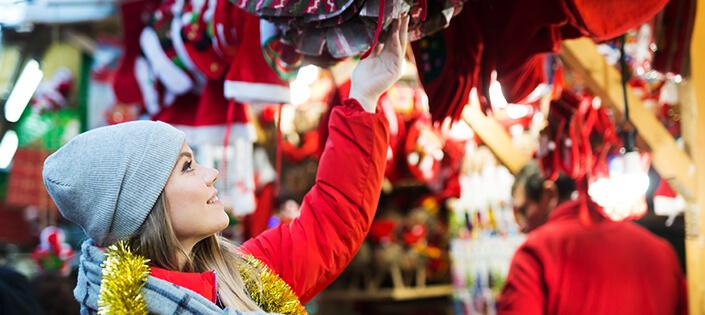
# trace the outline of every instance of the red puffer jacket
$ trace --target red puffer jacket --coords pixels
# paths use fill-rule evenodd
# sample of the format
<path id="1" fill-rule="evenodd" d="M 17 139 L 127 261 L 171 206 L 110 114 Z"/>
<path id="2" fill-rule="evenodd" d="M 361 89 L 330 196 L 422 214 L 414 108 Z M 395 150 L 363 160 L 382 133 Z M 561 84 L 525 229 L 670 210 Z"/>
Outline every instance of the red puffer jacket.
<path id="1" fill-rule="evenodd" d="M 374 114 L 367 113 L 355 99 L 349 99 L 333 110 L 329 122 L 329 137 L 319 164 L 315 185 L 305 196 L 301 206 L 301 216 L 289 223 L 277 226 L 244 243 L 239 249 L 244 253 L 249 253 L 266 264 L 290 285 L 302 303 L 307 302 L 335 279 L 349 263 L 361 245 L 371 225 L 377 208 L 384 174 L 389 138 L 389 125 L 381 110 Z"/>

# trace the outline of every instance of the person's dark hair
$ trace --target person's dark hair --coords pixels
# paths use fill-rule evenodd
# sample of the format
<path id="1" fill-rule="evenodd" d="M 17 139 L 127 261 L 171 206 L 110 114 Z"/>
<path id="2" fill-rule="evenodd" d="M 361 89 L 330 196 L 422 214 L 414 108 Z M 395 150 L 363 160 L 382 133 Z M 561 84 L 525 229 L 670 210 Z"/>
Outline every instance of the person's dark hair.
<path id="1" fill-rule="evenodd" d="M 534 201 L 538 201 L 540 198 L 543 185 L 545 180 L 541 171 L 539 164 L 535 160 L 531 160 L 526 163 L 515 177 L 515 180 L 512 186 L 511 191 L 512 195 L 514 194 L 518 186 L 522 184 L 524 185 L 525 194 L 526 198 L 529 198 Z"/>
<path id="2" fill-rule="evenodd" d="M 514 183 L 511 189 L 512 195 L 520 184 L 524 184 L 525 193 L 526 197 L 534 201 L 538 201 L 540 199 L 543 185 L 545 180 L 539 164 L 536 160 L 530 160 L 520 171 L 515 177 Z M 555 182 L 560 200 L 568 200 L 575 189 L 576 185 L 574 179 L 564 175 L 561 172 Z"/>
<path id="3" fill-rule="evenodd" d="M 569 200 L 572 194 L 576 189 L 576 183 L 574 179 L 564 175 L 563 173 L 560 173 L 558 177 L 555 182 L 558 191 L 559 199 L 562 200 Z"/>

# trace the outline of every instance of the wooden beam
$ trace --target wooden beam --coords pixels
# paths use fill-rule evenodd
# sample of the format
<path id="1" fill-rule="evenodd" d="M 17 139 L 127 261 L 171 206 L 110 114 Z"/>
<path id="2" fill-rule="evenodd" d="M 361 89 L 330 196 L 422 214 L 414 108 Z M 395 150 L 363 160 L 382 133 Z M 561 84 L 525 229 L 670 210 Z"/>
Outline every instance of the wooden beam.
<path id="1" fill-rule="evenodd" d="M 423 287 L 414 287 L 388 288 L 373 290 L 327 290 L 322 293 L 322 300 L 331 301 L 343 301 L 366 300 L 390 300 L 401 301 L 415 299 L 421 299 L 451 296 L 454 290 L 452 285 L 441 284 L 443 285 L 434 285 Z"/>
<path id="2" fill-rule="evenodd" d="M 705 61 L 701 58 L 705 53 L 705 0 L 698 0 L 690 54 L 691 70 L 691 77 L 687 85 L 687 89 L 681 99 L 682 117 L 689 122 L 684 130 L 690 133 L 690 149 L 695 165 L 696 188 L 694 201 L 685 213 L 686 229 L 686 263 L 688 286 L 689 314 L 705 315 L 705 236 L 702 231 L 705 224 L 705 136 L 702 129 L 705 123 Z M 684 116 L 688 113 L 690 117 Z"/>
<path id="3" fill-rule="evenodd" d="M 686 153 L 679 149 L 673 137 L 649 110 L 645 108 L 640 98 L 628 89 L 627 97 L 628 99 L 630 120 L 641 136 L 651 148 L 652 164 L 662 177 L 668 180 L 671 185 L 687 199 L 693 199 L 695 191 L 695 168 L 692 160 Z M 561 56 L 565 64 L 580 75 L 588 87 L 595 95 L 600 97 L 603 104 L 615 110 L 616 118 L 621 120 L 624 110 L 621 76 L 618 70 L 606 62 L 602 55 L 597 52 L 596 45 L 592 40 L 586 38 L 564 41 Z"/>
<path id="4" fill-rule="evenodd" d="M 493 118 L 487 116 L 481 111 L 480 104 L 475 91 L 472 91 L 470 99 L 470 104 L 466 105 L 462 113 L 462 117 L 483 142 L 512 174 L 517 174 L 530 158 L 513 145 L 511 137 L 501 124 Z"/>

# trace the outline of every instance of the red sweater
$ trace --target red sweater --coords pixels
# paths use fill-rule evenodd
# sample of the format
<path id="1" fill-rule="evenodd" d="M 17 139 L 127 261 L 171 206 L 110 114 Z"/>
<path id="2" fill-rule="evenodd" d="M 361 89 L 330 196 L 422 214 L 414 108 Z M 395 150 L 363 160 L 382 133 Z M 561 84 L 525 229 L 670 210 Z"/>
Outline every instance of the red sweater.
<path id="1" fill-rule="evenodd" d="M 590 209 L 593 225 L 589 228 L 581 224 L 578 217 L 579 203 L 567 202 L 552 212 L 547 223 L 528 235 L 526 242 L 519 248 L 513 259 L 507 280 L 499 301 L 498 315 L 515 314 L 635 314 L 644 315 L 687 314 L 686 283 L 672 245 L 632 222 L 616 223 L 604 218 L 594 209 Z"/>

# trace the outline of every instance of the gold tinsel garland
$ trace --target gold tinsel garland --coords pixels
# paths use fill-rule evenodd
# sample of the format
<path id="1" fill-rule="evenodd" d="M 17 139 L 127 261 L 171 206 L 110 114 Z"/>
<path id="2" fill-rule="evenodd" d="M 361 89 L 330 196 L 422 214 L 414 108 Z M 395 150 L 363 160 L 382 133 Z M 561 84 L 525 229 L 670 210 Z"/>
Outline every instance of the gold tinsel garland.
<path id="1" fill-rule="evenodd" d="M 308 314 L 296 295 L 292 290 L 291 287 L 267 266 L 259 260 L 250 255 L 245 257 L 247 264 L 240 265 L 240 273 L 243 279 L 247 291 L 252 299 L 260 308 L 266 312 L 271 312 L 289 315 L 303 315 Z M 253 269 L 260 274 L 261 286 L 257 283 L 256 279 L 252 279 L 250 275 Z"/>
<path id="2" fill-rule="evenodd" d="M 149 260 L 133 253 L 129 247 L 123 241 L 119 241 L 118 243 L 107 248 L 105 253 L 106 260 L 101 264 L 103 276 L 101 282 L 99 298 L 98 302 L 99 308 L 98 314 L 104 315 L 133 314 L 147 314 L 146 304 L 140 291 L 151 271 L 148 265 Z"/>
<path id="3" fill-rule="evenodd" d="M 101 285 L 99 299 L 99 314 L 103 315 L 134 314 L 148 314 L 143 296 L 140 291 L 152 269 L 148 266 L 149 259 L 133 253 L 129 246 L 120 240 L 118 243 L 109 247 L 105 253 L 106 258 L 103 264 Z M 263 263 L 250 255 L 245 257 L 247 263 L 240 266 L 240 272 L 244 282 L 246 290 L 255 303 L 265 312 L 292 315 L 304 315 L 308 314 L 289 285 Z M 253 271 L 259 274 L 261 286 L 251 275 Z"/>

